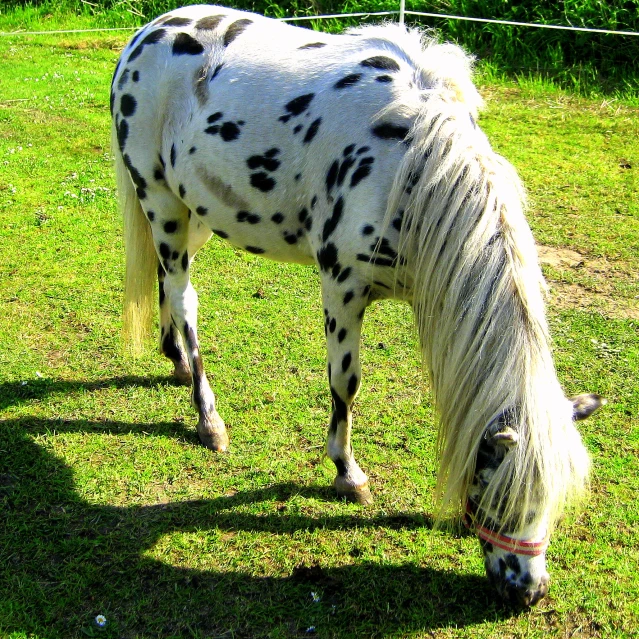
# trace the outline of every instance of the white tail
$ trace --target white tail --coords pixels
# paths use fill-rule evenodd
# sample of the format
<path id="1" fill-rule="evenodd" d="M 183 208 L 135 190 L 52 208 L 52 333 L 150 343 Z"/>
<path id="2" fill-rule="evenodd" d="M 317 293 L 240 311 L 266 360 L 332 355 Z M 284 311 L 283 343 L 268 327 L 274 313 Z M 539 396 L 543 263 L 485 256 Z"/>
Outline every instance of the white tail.
<path id="1" fill-rule="evenodd" d="M 134 186 L 119 149 L 115 124 L 112 124 L 112 151 L 115 157 L 116 178 L 119 204 L 123 219 L 123 228 L 126 259 L 123 314 L 123 343 L 136 354 L 140 352 L 144 341 L 149 337 L 153 318 L 154 293 L 158 259 L 154 248 L 150 226 L 144 214 Z"/>

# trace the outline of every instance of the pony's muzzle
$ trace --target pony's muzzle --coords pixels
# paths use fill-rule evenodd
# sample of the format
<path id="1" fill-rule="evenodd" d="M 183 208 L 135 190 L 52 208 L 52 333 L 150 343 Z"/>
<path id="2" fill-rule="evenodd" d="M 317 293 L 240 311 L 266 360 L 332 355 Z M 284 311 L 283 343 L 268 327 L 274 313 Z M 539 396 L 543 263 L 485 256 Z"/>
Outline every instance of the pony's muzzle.
<path id="1" fill-rule="evenodd" d="M 519 579 L 515 579 L 501 575 L 497 575 L 487 570 L 489 578 L 497 590 L 504 602 L 514 607 L 530 607 L 536 605 L 548 592 L 549 580 L 549 576 L 546 572 L 536 578 L 532 578 L 529 574 Z"/>

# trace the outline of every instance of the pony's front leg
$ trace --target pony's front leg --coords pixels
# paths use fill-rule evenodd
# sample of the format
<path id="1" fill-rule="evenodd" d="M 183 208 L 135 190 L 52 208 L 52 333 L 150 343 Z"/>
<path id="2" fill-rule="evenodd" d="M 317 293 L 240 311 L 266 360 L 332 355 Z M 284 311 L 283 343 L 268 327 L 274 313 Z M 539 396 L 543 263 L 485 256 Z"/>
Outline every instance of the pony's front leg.
<path id="1" fill-rule="evenodd" d="M 338 496 L 357 503 L 366 504 L 372 503 L 372 497 L 368 485 L 368 479 L 355 460 L 351 446 L 352 406 L 359 388 L 361 376 L 359 353 L 362 319 L 368 300 L 368 294 L 361 295 L 350 289 L 346 290 L 331 281 L 324 281 L 322 284 L 328 357 L 328 374 L 332 400 L 332 411 L 327 440 L 327 454 L 336 466 L 337 474 L 334 483 Z"/>

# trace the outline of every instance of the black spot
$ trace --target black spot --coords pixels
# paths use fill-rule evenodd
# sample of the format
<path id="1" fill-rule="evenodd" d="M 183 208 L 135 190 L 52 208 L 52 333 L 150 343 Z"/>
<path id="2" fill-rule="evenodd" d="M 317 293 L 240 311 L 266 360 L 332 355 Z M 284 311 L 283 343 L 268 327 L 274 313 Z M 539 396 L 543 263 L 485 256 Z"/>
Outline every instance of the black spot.
<path id="1" fill-rule="evenodd" d="M 313 49 L 320 48 L 326 46 L 326 43 L 318 42 L 314 42 L 316 43 L 310 43 L 299 47 L 299 50 Z"/>
<path id="2" fill-rule="evenodd" d="M 337 185 L 340 186 L 343 184 L 346 175 L 352 166 L 355 164 L 356 160 L 352 156 L 348 156 L 350 157 L 345 158 L 340 167 L 337 178 Z"/>
<path id="3" fill-rule="evenodd" d="M 195 28 L 202 30 L 213 30 L 217 28 L 221 21 L 226 17 L 223 15 L 214 15 L 202 18 L 196 23 Z"/>
<path id="4" fill-rule="evenodd" d="M 198 206 L 197 208 L 196 206 L 196 213 L 201 216 L 203 216 L 207 214 L 208 213 L 208 209 L 206 207 L 202 206 Z"/>
<path id="5" fill-rule="evenodd" d="M 153 222 L 155 218 L 155 214 L 154 211 L 150 210 L 147 213 L 147 217 L 150 222 Z"/>
<path id="6" fill-rule="evenodd" d="M 341 265 L 338 263 L 333 267 L 332 272 L 332 276 L 334 279 L 337 278 L 340 273 L 341 269 Z"/>
<path id="7" fill-rule="evenodd" d="M 171 324 L 167 333 L 162 340 L 162 353 L 174 362 L 178 362 L 182 360 L 182 353 L 177 344 L 176 333 L 175 329 Z"/>
<path id="8" fill-rule="evenodd" d="M 282 223 L 284 219 L 284 215 L 282 213 L 278 212 L 271 217 L 272 221 L 277 224 L 281 224 Z"/>
<path id="9" fill-rule="evenodd" d="M 334 318 L 332 318 L 329 323 L 329 331 L 332 335 L 336 329 L 336 319 Z"/>
<path id="10" fill-rule="evenodd" d="M 308 216 L 308 211 L 306 208 L 302 208 L 298 214 L 298 218 L 300 222 L 300 223 L 304 223 Z"/>
<path id="11" fill-rule="evenodd" d="M 303 124 L 299 124 L 294 127 L 293 132 L 295 134 L 299 133 L 303 128 Z"/>
<path id="12" fill-rule="evenodd" d="M 331 385 L 331 394 L 333 401 L 333 410 L 334 414 L 333 417 L 339 422 L 344 422 L 347 418 L 347 412 L 348 410 L 346 404 L 339 396 L 333 387 Z"/>
<path id="13" fill-rule="evenodd" d="M 352 154 L 355 149 L 356 144 L 351 144 L 344 148 L 343 154 L 345 157 L 351 154 Z"/>
<path id="14" fill-rule="evenodd" d="M 378 76 L 374 79 L 378 82 L 383 83 L 388 83 L 393 81 L 392 77 L 388 75 L 380 75 L 382 76 Z"/>
<path id="15" fill-rule="evenodd" d="M 145 46 L 154 44 L 159 42 L 163 39 L 167 32 L 167 29 L 157 29 L 146 36 L 134 50 L 133 50 L 128 59 L 128 63 L 134 60 L 141 55 L 142 51 Z"/>
<path id="16" fill-rule="evenodd" d="M 180 184 L 178 189 L 180 198 L 184 198 L 185 194 L 185 187 L 181 184 Z"/>
<path id="17" fill-rule="evenodd" d="M 382 266 L 391 267 L 395 266 L 395 260 L 384 258 L 377 256 L 370 256 L 363 254 L 357 254 L 356 259 L 359 261 L 371 263 L 378 266 Z"/>
<path id="18" fill-rule="evenodd" d="M 347 330 L 344 328 L 342 328 L 338 333 L 337 340 L 338 338 L 338 343 L 344 342 L 343 341 L 347 334 Z"/>
<path id="19" fill-rule="evenodd" d="M 220 127 L 219 125 L 214 125 L 209 127 L 208 127 L 203 131 L 206 133 L 211 135 L 215 135 L 219 133 Z"/>
<path id="20" fill-rule="evenodd" d="M 230 122 L 225 122 L 221 127 L 220 131 L 220 135 L 224 141 L 232 141 L 238 138 L 240 134 L 240 129 L 236 123 Z"/>
<path id="21" fill-rule="evenodd" d="M 372 172 L 371 165 L 368 164 L 360 165 L 354 172 L 351 177 L 350 186 L 352 189 L 356 186 Z"/>
<path id="22" fill-rule="evenodd" d="M 339 283 L 343 283 L 350 275 L 351 271 L 351 267 L 346 267 L 348 268 L 343 269 L 337 278 L 337 282 Z"/>
<path id="23" fill-rule="evenodd" d="M 357 390 L 358 384 L 358 379 L 357 375 L 353 374 L 349 379 L 347 389 L 350 396 L 353 396 Z"/>
<path id="24" fill-rule="evenodd" d="M 191 155 L 195 153 L 197 149 L 196 148 L 195 146 L 194 146 L 189 149 L 188 153 L 191 154 Z"/>
<path id="25" fill-rule="evenodd" d="M 363 74 L 350 74 L 341 79 L 334 84 L 334 89 L 338 89 L 337 90 L 349 87 L 355 85 L 361 78 Z"/>
<path id="26" fill-rule="evenodd" d="M 263 172 L 259 172 L 250 175 L 250 182 L 253 187 L 263 192 L 267 192 L 272 190 L 276 186 L 276 181 Z"/>
<path id="27" fill-rule="evenodd" d="M 221 230 L 217 230 L 213 229 L 212 232 L 221 238 L 226 239 L 229 237 L 228 233 L 225 233 L 227 232 Z"/>
<path id="28" fill-rule="evenodd" d="M 261 220 L 261 216 L 257 214 L 252 213 L 245 211 L 239 211 L 236 216 L 237 222 L 247 222 L 253 225 L 259 223 Z"/>
<path id="29" fill-rule="evenodd" d="M 508 553 L 505 559 L 507 567 L 511 569 L 515 574 L 519 575 L 521 572 L 521 567 L 519 559 L 516 554 Z"/>
<path id="30" fill-rule="evenodd" d="M 354 292 L 352 291 L 348 291 L 344 296 L 343 300 L 343 304 L 346 305 L 352 300 L 354 296 Z"/>
<path id="31" fill-rule="evenodd" d="M 121 91 L 127 83 L 130 72 L 128 68 L 125 68 L 120 77 L 118 83 L 118 89 Z"/>
<path id="32" fill-rule="evenodd" d="M 181 17 L 173 17 L 162 22 L 163 25 L 166 26 L 183 27 L 191 24 L 192 20 L 187 18 Z"/>
<path id="33" fill-rule="evenodd" d="M 338 225 L 343 213 L 344 205 L 343 197 L 339 197 L 337 201 L 334 206 L 333 211 L 331 218 L 327 219 L 324 225 L 322 238 L 324 242 L 328 239 Z"/>
<path id="34" fill-rule="evenodd" d="M 127 121 L 123 118 L 117 126 L 116 125 L 117 131 L 117 137 L 120 150 L 123 151 L 125 146 L 126 140 L 128 136 L 129 129 Z"/>
<path id="35" fill-rule="evenodd" d="M 326 183 L 327 193 L 330 193 L 336 182 L 337 176 L 339 169 L 339 163 L 336 159 L 332 164 L 327 174 L 326 179 Z"/>
<path id="36" fill-rule="evenodd" d="M 302 95 L 292 100 L 285 105 L 285 108 L 289 115 L 280 117 L 280 120 L 286 122 L 292 116 L 298 116 L 306 110 L 314 97 L 314 93 Z"/>
<path id="37" fill-rule="evenodd" d="M 176 149 L 174 144 L 172 144 L 170 152 L 170 161 L 171 167 L 175 167 L 176 155 Z"/>
<path id="38" fill-rule="evenodd" d="M 364 146 L 357 150 L 357 155 L 361 155 L 369 151 L 370 151 L 370 147 L 366 146 Z"/>
<path id="39" fill-rule="evenodd" d="M 371 235 L 374 231 L 375 230 L 373 226 L 366 224 L 362 229 L 362 235 L 366 236 Z"/>
<path id="40" fill-rule="evenodd" d="M 340 458 L 333 460 L 337 470 L 338 476 L 345 476 L 347 473 L 346 465 L 344 461 Z"/>
<path id="41" fill-rule="evenodd" d="M 231 24 L 227 30 L 224 36 L 223 41 L 225 47 L 227 46 L 241 34 L 253 21 L 249 19 L 239 19 Z"/>
<path id="42" fill-rule="evenodd" d="M 398 63 L 393 59 L 389 57 L 385 56 L 375 56 L 362 61 L 361 64 L 362 66 L 381 70 L 394 71 L 399 71 L 400 67 Z"/>
<path id="43" fill-rule="evenodd" d="M 317 195 L 314 195 L 311 201 L 311 209 L 314 209 L 317 203 L 318 199 Z"/>
<path id="44" fill-rule="evenodd" d="M 158 155 L 158 157 L 161 165 L 164 170 L 166 168 L 166 164 L 161 154 Z"/>
<path id="45" fill-rule="evenodd" d="M 182 257 L 181 263 L 182 269 L 185 273 L 188 269 L 189 261 L 188 255 L 188 251 L 185 251 Z"/>
<path id="46" fill-rule="evenodd" d="M 217 121 L 223 117 L 223 113 L 218 111 L 210 115 L 207 119 L 207 123 L 212 124 Z"/>
<path id="47" fill-rule="evenodd" d="M 317 252 L 317 257 L 318 263 L 322 271 L 329 271 L 338 262 L 338 252 L 336 247 L 333 243 L 329 242 Z"/>
<path id="48" fill-rule="evenodd" d="M 280 165 L 280 161 L 274 158 L 275 153 L 268 152 L 261 156 L 255 155 L 248 158 L 247 161 L 247 165 L 250 169 L 254 170 L 261 167 L 270 172 L 276 171 Z M 279 152 L 278 148 L 270 150 Z"/>
<path id="49" fill-rule="evenodd" d="M 362 292 L 362 296 L 366 298 L 369 294 L 371 289 L 371 286 L 370 285 L 366 285 L 363 290 Z"/>
<path id="50" fill-rule="evenodd" d="M 372 128 L 372 134 L 381 139 L 388 140 L 396 139 L 397 140 L 404 141 L 408 135 L 409 128 L 404 126 L 391 124 L 392 123 L 383 123 Z"/>
<path id="51" fill-rule="evenodd" d="M 158 181 L 162 181 L 165 179 L 165 175 L 161 168 L 160 167 L 156 167 L 154 173 L 154 178 Z"/>
<path id="52" fill-rule="evenodd" d="M 284 234 L 284 238 L 287 243 L 293 245 L 291 244 L 295 244 L 298 240 L 297 235 L 285 232 Z"/>
<path id="53" fill-rule="evenodd" d="M 132 165 L 130 158 L 127 153 L 123 157 L 124 163 L 128 170 L 132 180 L 137 187 L 136 191 L 139 198 L 143 200 L 146 196 L 145 190 L 147 186 L 146 180 L 142 177 L 138 170 Z"/>
<path id="54" fill-rule="evenodd" d="M 344 355 L 344 356 L 342 360 L 342 372 L 346 372 L 350 366 L 352 361 L 352 356 L 350 352 L 349 352 Z"/>
<path id="55" fill-rule="evenodd" d="M 174 233 L 177 231 L 178 225 L 177 221 L 168 221 L 164 223 L 163 228 L 165 233 L 170 234 Z"/>
<path id="56" fill-rule="evenodd" d="M 265 253 L 265 249 L 257 247 L 251 246 L 246 246 L 245 249 L 249 252 L 255 254 L 261 254 Z"/>
<path id="57" fill-rule="evenodd" d="M 302 175 L 301 173 L 297 173 L 294 177 L 295 181 L 299 181 L 301 179 Z"/>
<path id="58" fill-rule="evenodd" d="M 159 252 L 161 257 L 166 260 L 170 258 L 171 254 L 171 250 L 169 245 L 165 243 L 160 243 L 159 248 Z"/>
<path id="59" fill-rule="evenodd" d="M 138 70 L 137 70 L 133 72 L 132 77 L 133 82 L 139 82 L 140 74 Z"/>
<path id="60" fill-rule="evenodd" d="M 113 117 L 114 114 L 115 94 L 112 90 L 110 93 L 110 112 Z"/>
<path id="61" fill-rule="evenodd" d="M 310 143 L 316 135 L 318 131 L 320 125 L 322 121 L 321 117 L 313 121 L 309 127 L 307 131 L 303 140 L 303 143 L 306 144 Z"/>

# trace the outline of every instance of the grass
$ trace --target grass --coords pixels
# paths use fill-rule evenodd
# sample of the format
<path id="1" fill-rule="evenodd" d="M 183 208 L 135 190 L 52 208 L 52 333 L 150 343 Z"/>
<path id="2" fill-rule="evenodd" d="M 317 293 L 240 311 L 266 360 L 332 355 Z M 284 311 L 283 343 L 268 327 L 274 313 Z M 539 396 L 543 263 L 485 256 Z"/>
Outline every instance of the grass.
<path id="1" fill-rule="evenodd" d="M 230 453 L 216 456 L 198 446 L 187 389 L 170 384 L 168 364 L 150 350 L 138 361 L 123 356 L 119 339 L 123 259 L 109 147 L 108 87 L 122 37 L 83 36 L 2 38 L 3 90 L 0 102 L 0 299 L 3 311 L 0 326 L 0 636 L 9 639 L 49 639 L 83 637 L 302 637 L 363 637 L 630 637 L 639 625 L 639 510 L 635 502 L 639 483 L 639 324 L 632 314 L 638 300 L 639 245 L 637 107 L 622 101 L 612 103 L 579 98 L 537 82 L 484 84 L 488 107 L 480 122 L 499 151 L 514 161 L 530 190 L 530 222 L 539 241 L 556 252 L 575 251 L 581 265 L 556 264 L 546 268 L 552 290 L 550 313 L 559 373 L 567 393 L 600 392 L 610 405 L 580 427 L 593 459 L 592 494 L 584 510 L 569 517 L 553 538 L 548 557 L 552 580 L 550 595 L 536 608 L 521 614 L 499 605 L 485 578 L 476 539 L 464 532 L 432 531 L 434 471 L 434 416 L 428 389 L 420 377 L 408 308 L 394 303 L 377 304 L 367 313 L 363 341 L 363 389 L 356 407 L 354 446 L 361 465 L 370 477 L 376 504 L 367 509 L 335 501 L 330 486 L 334 471 L 322 456 L 330 399 L 326 383 L 319 282 L 313 269 L 267 262 L 212 241 L 197 259 L 193 282 L 200 293 L 202 352 L 233 440 Z M 104 630 L 93 623 L 99 613 L 108 619 Z"/>

